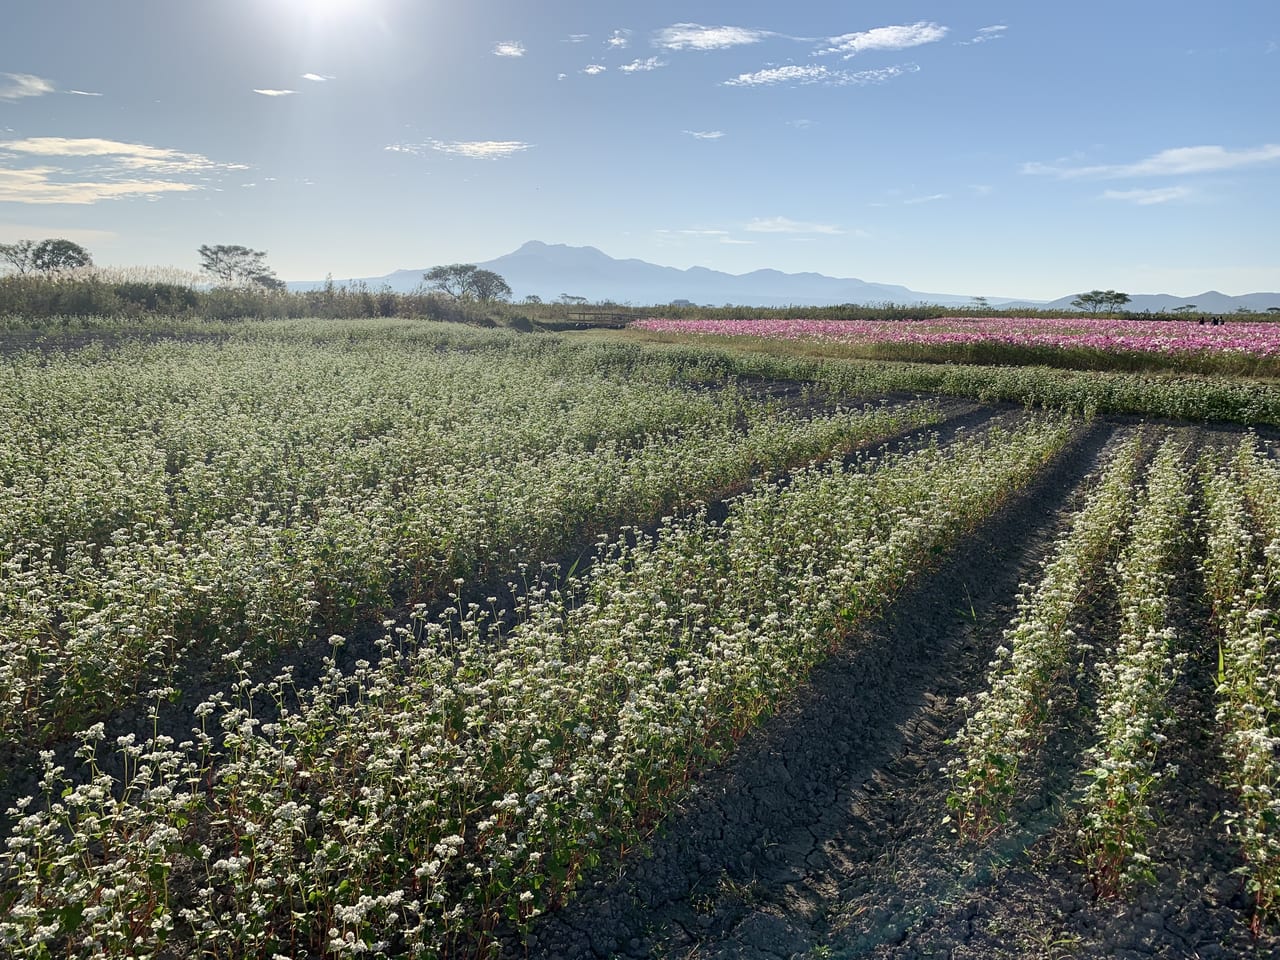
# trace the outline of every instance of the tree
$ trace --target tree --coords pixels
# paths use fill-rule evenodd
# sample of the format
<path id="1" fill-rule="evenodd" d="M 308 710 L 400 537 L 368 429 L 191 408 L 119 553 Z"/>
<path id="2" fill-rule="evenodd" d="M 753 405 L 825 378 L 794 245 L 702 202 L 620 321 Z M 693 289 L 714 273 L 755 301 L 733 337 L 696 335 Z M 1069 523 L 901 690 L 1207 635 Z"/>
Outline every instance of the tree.
<path id="1" fill-rule="evenodd" d="M 33 268 L 32 255 L 35 244 L 30 240 L 24 240 L 9 244 L 0 244 L 0 259 L 9 263 L 19 275 L 25 275 Z"/>
<path id="2" fill-rule="evenodd" d="M 1130 295 L 1112 290 L 1094 290 L 1083 294 L 1071 301 L 1071 305 L 1080 309 L 1087 309 L 1091 314 L 1095 314 L 1104 309 L 1115 309 L 1131 301 Z"/>
<path id="3" fill-rule="evenodd" d="M 974 296 L 970 298 L 973 302 L 973 307 L 978 310 L 985 311 L 989 309 L 989 303 L 988 298 L 981 296 Z"/>
<path id="4" fill-rule="evenodd" d="M 475 265 L 458 263 L 448 265 L 436 266 L 428 270 L 423 276 L 424 280 L 430 284 L 432 288 L 456 299 L 463 299 L 466 295 L 471 275 L 478 269 Z"/>
<path id="5" fill-rule="evenodd" d="M 539 305 L 543 303 L 543 301 L 541 297 L 535 294 L 529 294 L 524 297 L 522 303 L 529 305 Z M 1279 310 L 1280 308 L 1275 308 Z"/>
<path id="6" fill-rule="evenodd" d="M 422 276 L 435 289 L 455 299 L 463 300 L 472 299 L 483 302 L 506 301 L 512 296 L 511 288 L 501 276 L 493 271 L 482 269 L 473 264 L 458 263 L 433 267 Z"/>
<path id="7" fill-rule="evenodd" d="M 1179 314 L 1185 314 L 1194 312 L 1197 308 L 1197 304 L 1191 303 L 1187 304 L 1181 305 L 1173 309 L 1172 313 Z"/>
<path id="8" fill-rule="evenodd" d="M 477 269 L 471 276 L 471 292 L 477 300 L 484 302 L 506 302 L 512 295 L 512 290 L 503 277 L 495 272 L 483 269 Z"/>
<path id="9" fill-rule="evenodd" d="M 238 284 L 255 284 L 270 289 L 283 289 L 285 285 L 265 263 L 266 252 L 253 250 L 242 245 L 202 245 L 197 249 L 201 260 L 201 270 L 215 278 L 220 283 L 231 285 Z"/>
<path id="10" fill-rule="evenodd" d="M 557 300 L 558 303 L 569 305 L 580 305 L 585 304 L 589 301 L 585 296 L 573 295 L 566 293 L 562 293 Z"/>
<path id="11" fill-rule="evenodd" d="M 30 252 L 32 268 L 45 274 L 91 266 L 92 260 L 87 250 L 75 242 L 64 239 L 46 239 L 35 245 Z"/>

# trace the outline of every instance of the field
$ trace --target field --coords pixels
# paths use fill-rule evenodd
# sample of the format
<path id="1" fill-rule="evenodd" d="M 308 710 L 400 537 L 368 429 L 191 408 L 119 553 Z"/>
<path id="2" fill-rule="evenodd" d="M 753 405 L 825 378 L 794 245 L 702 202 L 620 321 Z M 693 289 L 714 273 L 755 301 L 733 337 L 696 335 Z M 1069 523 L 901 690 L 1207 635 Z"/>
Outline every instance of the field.
<path id="1" fill-rule="evenodd" d="M 299 322 L 220 325 L 215 335 L 24 343 L 0 356 L 0 863 L 0 952 L 21 957 L 1240 957 L 1280 950 L 1280 388 L 1179 366 L 1144 373 L 821 359 L 760 349 L 517 334 L 419 322 Z"/>

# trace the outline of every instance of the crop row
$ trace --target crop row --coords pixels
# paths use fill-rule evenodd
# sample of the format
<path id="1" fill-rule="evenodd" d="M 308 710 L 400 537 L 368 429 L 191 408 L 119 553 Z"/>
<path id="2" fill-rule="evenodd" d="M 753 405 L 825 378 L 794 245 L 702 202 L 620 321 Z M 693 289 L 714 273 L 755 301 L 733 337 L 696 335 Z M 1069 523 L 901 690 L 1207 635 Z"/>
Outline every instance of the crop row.
<path id="1" fill-rule="evenodd" d="M 1119 618 L 1118 636 L 1111 654 L 1098 666 L 1098 702 L 1094 744 L 1085 751 L 1083 760 L 1088 781 L 1081 800 L 1082 818 L 1079 835 L 1086 868 L 1099 894 L 1112 894 L 1137 881 L 1153 877 L 1146 842 L 1156 822 L 1149 802 L 1153 788 L 1170 769 L 1158 766 L 1165 730 L 1173 719 L 1168 696 L 1186 655 L 1177 648 L 1171 595 L 1179 559 L 1185 545 L 1191 493 L 1184 464 L 1185 447 L 1172 437 L 1159 448 L 1148 473 L 1145 493 L 1137 508 L 1128 540 L 1116 566 Z"/>
<path id="2" fill-rule="evenodd" d="M 1169 696 L 1190 653 L 1204 654 L 1206 642 L 1217 642 L 1216 720 L 1227 785 L 1236 801 L 1222 820 L 1238 844 L 1255 906 L 1254 929 L 1280 914 L 1280 618 L 1280 466 L 1247 437 L 1232 454 L 1205 453 L 1198 473 L 1186 470 L 1186 451 L 1177 439 L 1167 439 L 1156 452 L 1139 497 L 1134 497 L 1144 441 L 1136 436 L 1119 447 L 1044 566 L 1037 585 L 1024 587 L 1016 613 L 991 664 L 987 688 L 973 700 L 949 765 L 951 821 L 962 839 L 983 840 L 996 830 L 1029 782 L 1022 772 L 1045 739 L 1059 698 L 1080 697 L 1071 669 L 1092 671 L 1097 701 L 1092 733 L 1079 761 L 1081 776 L 1072 798 L 1082 863 L 1099 895 L 1114 895 L 1153 875 L 1147 842 L 1157 822 L 1157 784 L 1177 769 L 1166 761 L 1166 733 L 1174 717 Z M 1211 635 L 1174 630 L 1184 617 L 1174 585 L 1188 558 L 1191 507 L 1197 483 L 1205 504 L 1199 521 L 1204 547 L 1201 568 L 1212 611 Z M 1111 631 L 1088 606 L 1092 587 L 1114 578 L 1118 611 Z M 1075 627 L 1088 619 L 1097 641 L 1078 644 Z"/>
<path id="3" fill-rule="evenodd" d="M 96 766 L 101 726 L 87 732 L 81 756 L 92 776 L 78 787 L 48 759 L 43 802 L 27 801 L 3 857 L 9 913 L 0 938 L 17 956 L 149 956 L 160 950 L 212 956 L 345 955 L 380 950 L 427 956 L 474 948 L 501 927 L 515 929 L 564 898 L 603 851 L 622 851 L 640 841 L 697 769 L 722 757 L 746 729 L 785 700 L 809 671 L 920 567 L 998 508 L 1071 438 L 1069 421 L 1029 419 L 1021 426 L 918 451 L 805 469 L 733 501 L 723 524 L 700 517 L 664 521 L 655 536 L 627 530 L 584 576 L 559 589 L 534 585 L 513 613 L 458 605 L 436 618 L 388 626 L 383 659 L 346 677 L 331 664 L 323 683 L 292 698 L 287 674 L 256 690 L 248 680 L 199 709 L 206 725 L 184 744 L 159 736 L 142 745 L 122 739 L 127 778 L 118 782 Z M 252 714 L 255 693 L 278 698 L 279 719 L 260 724 Z"/>
<path id="4" fill-rule="evenodd" d="M 958 751 L 947 769 L 954 787 L 947 800 L 956 831 L 966 838 L 980 838 L 1005 821 L 1016 798 L 1021 760 L 1031 755 L 1046 736 L 1056 699 L 1062 698 L 1078 653 L 1077 621 L 1083 619 L 1133 514 L 1132 488 L 1142 460 L 1144 443 L 1137 433 L 1114 451 L 1099 481 L 1044 564 L 1038 584 L 1024 585 L 1015 617 L 1005 632 L 989 669 L 986 688 L 962 706 L 972 707 L 964 727 L 953 741 Z"/>
<path id="5" fill-rule="evenodd" d="M 1235 799 L 1235 809 L 1228 811 L 1225 820 L 1237 837 L 1245 859 L 1249 889 L 1255 901 L 1255 927 L 1280 915 L 1280 758 L 1280 600 L 1280 469 L 1261 455 L 1252 439 L 1243 441 L 1229 464 L 1207 458 L 1204 465 L 1208 535 L 1204 569 L 1219 645 L 1217 724 L 1222 738 L 1226 782 Z"/>
<path id="6" fill-rule="evenodd" d="M 4 429 L 0 436 L 0 735 L 46 742 L 99 718 L 123 699 L 220 668 L 223 655 L 261 659 L 320 630 L 346 629 L 403 596 L 421 600 L 454 581 L 544 557 L 622 521 L 647 523 L 669 509 L 937 418 L 922 405 L 806 418 L 783 413 L 730 388 L 712 393 L 678 389 L 633 370 L 630 379 L 569 372 L 554 362 L 500 352 L 402 353 L 378 341 L 344 350 L 304 345 L 161 345 L 96 360 L 17 361 L 0 373 Z"/>

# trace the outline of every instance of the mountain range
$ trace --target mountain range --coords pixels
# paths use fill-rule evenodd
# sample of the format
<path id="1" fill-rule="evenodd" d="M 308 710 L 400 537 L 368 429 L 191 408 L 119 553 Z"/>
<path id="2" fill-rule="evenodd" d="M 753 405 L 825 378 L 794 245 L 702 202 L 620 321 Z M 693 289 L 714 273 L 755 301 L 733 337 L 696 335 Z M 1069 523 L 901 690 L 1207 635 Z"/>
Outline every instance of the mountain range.
<path id="1" fill-rule="evenodd" d="M 919 292 L 901 285 L 870 282 L 855 278 L 838 278 L 810 272 L 792 274 L 766 268 L 743 274 L 732 274 L 701 267 L 682 269 L 658 265 L 637 259 L 616 259 L 595 248 L 529 241 L 513 252 L 476 265 L 501 275 L 511 287 L 516 301 L 532 295 L 551 302 L 566 294 L 591 301 L 651 306 L 685 300 L 696 304 L 774 307 L 843 304 L 931 304 L 957 307 L 974 305 L 973 295 Z M 1127 310 L 1161 312 L 1191 305 L 1202 312 L 1231 313 L 1243 307 L 1257 312 L 1280 306 L 1280 293 L 1255 293 L 1232 297 L 1212 290 L 1191 298 L 1162 294 L 1132 294 Z M 362 282 L 375 289 L 388 288 L 403 293 L 418 288 L 428 267 L 395 271 L 380 277 L 358 278 L 346 282 Z M 1054 301 L 1041 301 L 993 297 L 985 298 L 991 306 L 1005 309 L 1022 307 L 1067 308 L 1079 293 L 1071 293 Z M 322 281 L 295 281 L 288 284 L 290 289 L 304 290 L 322 287 Z"/>

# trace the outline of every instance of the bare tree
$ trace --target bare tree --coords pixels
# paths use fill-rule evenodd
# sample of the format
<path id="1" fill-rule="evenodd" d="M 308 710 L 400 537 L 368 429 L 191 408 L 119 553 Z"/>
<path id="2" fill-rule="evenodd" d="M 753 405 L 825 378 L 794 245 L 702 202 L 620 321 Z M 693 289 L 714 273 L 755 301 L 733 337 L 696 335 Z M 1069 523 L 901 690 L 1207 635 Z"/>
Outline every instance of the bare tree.
<path id="1" fill-rule="evenodd" d="M 22 240 L 11 244 L 0 244 L 0 259 L 10 264 L 19 275 L 25 275 L 33 268 L 32 255 L 35 244 L 32 240 Z"/>

